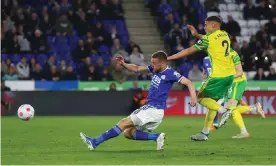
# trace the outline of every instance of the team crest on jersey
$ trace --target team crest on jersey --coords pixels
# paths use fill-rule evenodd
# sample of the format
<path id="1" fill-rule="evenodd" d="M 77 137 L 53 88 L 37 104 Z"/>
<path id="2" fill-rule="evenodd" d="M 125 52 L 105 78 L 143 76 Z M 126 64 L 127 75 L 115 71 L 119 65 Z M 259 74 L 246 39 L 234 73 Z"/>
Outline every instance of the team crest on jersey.
<path id="1" fill-rule="evenodd" d="M 203 42 L 201 39 L 197 41 L 197 44 L 201 45 Z"/>
<path id="2" fill-rule="evenodd" d="M 165 75 L 162 75 L 161 78 L 162 79 L 164 80 L 166 77 Z"/>

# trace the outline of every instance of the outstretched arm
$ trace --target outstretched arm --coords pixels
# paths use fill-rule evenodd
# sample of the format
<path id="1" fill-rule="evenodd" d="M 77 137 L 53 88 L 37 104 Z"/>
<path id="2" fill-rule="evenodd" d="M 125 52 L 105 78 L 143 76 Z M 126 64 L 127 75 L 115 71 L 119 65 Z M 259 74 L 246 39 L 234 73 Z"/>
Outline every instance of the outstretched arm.
<path id="1" fill-rule="evenodd" d="M 139 72 L 143 72 L 144 73 L 149 71 L 148 67 L 146 66 L 141 66 L 133 64 L 128 64 L 124 62 L 124 58 L 121 56 L 119 56 L 115 59 L 117 59 L 117 62 L 129 71 L 137 73 Z"/>
<path id="2" fill-rule="evenodd" d="M 193 45 L 192 47 L 185 49 L 179 52 L 178 53 L 168 57 L 168 60 L 173 60 L 183 58 L 183 57 L 191 55 L 197 52 L 198 51 Z"/>
<path id="3" fill-rule="evenodd" d="M 192 107 L 196 105 L 197 101 L 197 98 L 195 88 L 192 82 L 188 79 L 184 77 L 183 77 L 180 82 L 182 84 L 188 87 L 190 93 L 191 99 L 190 105 L 192 106 Z"/>
<path id="4" fill-rule="evenodd" d="M 187 26 L 190 31 L 192 35 L 198 39 L 201 39 L 204 35 L 198 33 L 194 26 L 190 25 Z"/>

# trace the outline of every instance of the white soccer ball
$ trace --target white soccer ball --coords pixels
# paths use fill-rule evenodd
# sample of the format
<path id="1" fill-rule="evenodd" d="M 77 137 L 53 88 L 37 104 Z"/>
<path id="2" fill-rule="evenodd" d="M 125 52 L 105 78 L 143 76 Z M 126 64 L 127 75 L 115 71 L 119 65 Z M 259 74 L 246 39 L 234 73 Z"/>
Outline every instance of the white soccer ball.
<path id="1" fill-rule="evenodd" d="M 21 105 L 18 109 L 18 117 L 23 120 L 30 120 L 34 117 L 34 113 L 35 113 L 34 109 L 31 105 L 27 104 L 25 104 Z"/>

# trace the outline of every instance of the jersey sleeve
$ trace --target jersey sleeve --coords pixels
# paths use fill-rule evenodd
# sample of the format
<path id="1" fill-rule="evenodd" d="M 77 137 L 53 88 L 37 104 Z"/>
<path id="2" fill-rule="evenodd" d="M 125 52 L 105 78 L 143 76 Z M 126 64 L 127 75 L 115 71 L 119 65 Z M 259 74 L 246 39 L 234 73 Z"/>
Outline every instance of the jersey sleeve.
<path id="1" fill-rule="evenodd" d="M 240 64 L 241 64 L 240 58 L 237 52 L 231 49 L 230 52 L 232 55 L 232 59 L 235 66 L 239 65 Z"/>
<path id="2" fill-rule="evenodd" d="M 209 42 L 208 37 L 204 36 L 203 35 L 202 39 L 199 39 L 193 47 L 196 48 L 196 49 L 201 51 L 202 50 L 207 50 L 209 46 Z"/>
<path id="3" fill-rule="evenodd" d="M 174 70 L 171 70 L 171 72 L 169 72 L 168 77 L 169 80 L 173 82 L 179 82 L 184 78 L 181 74 Z"/>
<path id="4" fill-rule="evenodd" d="M 147 67 L 150 73 L 153 73 L 153 67 L 150 65 L 148 66 Z"/>

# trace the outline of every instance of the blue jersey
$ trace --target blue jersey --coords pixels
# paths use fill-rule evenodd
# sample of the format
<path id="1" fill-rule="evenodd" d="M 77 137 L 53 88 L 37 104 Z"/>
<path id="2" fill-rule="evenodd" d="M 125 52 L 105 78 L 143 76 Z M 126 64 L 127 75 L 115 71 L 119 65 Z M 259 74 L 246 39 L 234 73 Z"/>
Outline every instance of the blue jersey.
<path id="1" fill-rule="evenodd" d="M 207 75 L 207 77 L 208 77 L 211 71 L 211 63 L 209 57 L 208 56 L 204 58 L 203 63 L 203 67 Z"/>
<path id="2" fill-rule="evenodd" d="M 174 82 L 178 82 L 184 77 L 182 76 L 176 71 L 168 67 L 163 72 L 157 73 L 154 72 L 152 66 L 148 66 L 149 71 L 153 74 L 152 80 L 151 83 L 148 94 L 147 100 L 147 104 L 152 106 L 158 109 L 164 109 L 168 106 L 166 106 L 166 102 L 168 95 L 169 92 Z"/>

